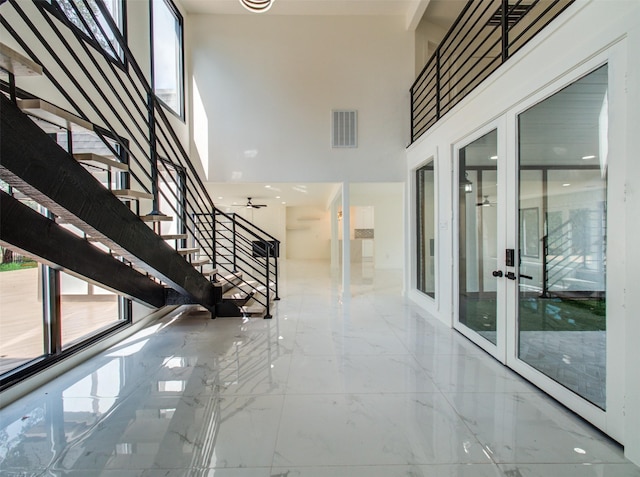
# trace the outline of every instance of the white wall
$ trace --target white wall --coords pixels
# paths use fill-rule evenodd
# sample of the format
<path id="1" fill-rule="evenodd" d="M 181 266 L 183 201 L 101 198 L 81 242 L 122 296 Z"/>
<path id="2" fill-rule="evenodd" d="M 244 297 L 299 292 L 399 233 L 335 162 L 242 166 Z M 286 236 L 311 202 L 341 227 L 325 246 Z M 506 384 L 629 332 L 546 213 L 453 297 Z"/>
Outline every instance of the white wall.
<path id="1" fill-rule="evenodd" d="M 352 207 L 360 207 L 373 206 L 374 222 L 374 263 L 376 269 L 402 269 L 404 260 L 403 207 L 404 183 L 380 184 L 368 184 L 356 183 L 350 185 L 350 203 Z M 352 216 L 352 222 L 357 218 Z M 354 228 L 355 221 L 351 227 Z"/>
<path id="2" fill-rule="evenodd" d="M 507 165 L 513 164 L 515 153 L 515 119 L 524 104 L 562 87 L 563 78 L 575 77 L 590 66 L 606 60 L 610 65 L 609 180 L 608 208 L 610 212 L 607 266 L 607 329 L 608 389 L 606 418 L 594 420 L 595 412 L 586 417 L 625 445 L 625 455 L 640 465 L 640 382 L 637 371 L 640 364 L 640 328 L 636 314 L 640 303 L 637 292 L 628 292 L 638 280 L 639 253 L 632 245 L 639 234 L 637 216 L 640 200 L 636 178 L 640 176 L 635 151 L 640 150 L 640 60 L 640 3 L 632 0 L 609 1 L 591 0 L 576 3 L 481 86 L 457 106 L 433 128 L 407 150 L 407 177 L 410 185 L 414 169 L 430 157 L 435 157 L 439 188 L 438 207 L 439 232 L 437 238 L 439 266 L 439 295 L 435 303 L 429 303 L 414 290 L 408 294 L 443 321 L 451 325 L 454 278 L 451 273 L 455 251 L 450 247 L 458 241 L 453 232 L 452 215 L 454 145 L 490 122 L 496 121 L 507 134 L 503 137 Z M 410 256 L 406 264 L 408 282 L 413 283 L 415 256 Z M 409 191 L 406 206 L 413 209 L 413 191 Z M 406 235 L 415 237 L 412 219 Z"/>
<path id="3" fill-rule="evenodd" d="M 351 16 L 330 16 L 190 15 L 188 35 L 192 49 L 188 57 L 191 71 L 208 127 L 208 137 L 197 146 L 192 142 L 193 158 L 208 156 L 208 181 L 282 182 L 402 181 L 404 152 L 409 136 L 409 86 L 413 79 L 413 34 L 405 30 L 403 17 Z M 358 109 L 359 143 L 356 149 L 331 149 L 330 144 L 331 110 L 337 108 Z"/>
<path id="4" fill-rule="evenodd" d="M 307 206 L 303 207 L 287 207 L 286 217 L 287 221 L 287 245 L 286 258 L 292 259 L 319 260 L 330 260 L 331 254 L 330 244 L 331 242 L 331 220 L 330 211 L 320 207 L 314 207 Z"/>
<path id="5" fill-rule="evenodd" d="M 280 257 L 283 258 L 287 256 L 287 234 L 286 230 L 287 220 L 287 207 L 280 205 L 269 205 L 268 207 L 257 209 L 242 207 L 221 207 L 222 211 L 230 214 L 234 213 L 247 220 L 274 237 L 280 241 Z M 210 197 L 216 197 L 215 186 L 208 183 L 206 187 Z"/>
<path id="6" fill-rule="evenodd" d="M 430 22 L 423 18 L 419 24 L 415 31 L 415 75 L 417 76 L 425 66 L 427 62 L 434 52 L 436 48 L 445 36 L 447 31 L 441 27 Z"/>

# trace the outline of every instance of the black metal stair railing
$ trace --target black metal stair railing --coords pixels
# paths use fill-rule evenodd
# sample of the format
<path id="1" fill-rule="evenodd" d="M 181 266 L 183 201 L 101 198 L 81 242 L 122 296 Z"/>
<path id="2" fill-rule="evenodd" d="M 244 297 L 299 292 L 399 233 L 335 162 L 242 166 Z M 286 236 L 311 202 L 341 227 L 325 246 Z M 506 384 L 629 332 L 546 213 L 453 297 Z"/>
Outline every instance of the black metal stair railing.
<path id="1" fill-rule="evenodd" d="M 86 121 L 90 126 L 83 134 L 90 135 L 111 151 L 112 156 L 127 164 L 125 187 L 143 194 L 144 198 L 127 199 L 132 210 L 150 209 L 144 221 L 149 221 L 157 233 L 174 241 L 177 248 L 198 250 L 184 254 L 200 265 L 198 269 L 214 280 L 224 280 L 223 273 L 227 273 L 227 247 L 216 238 L 216 231 L 228 228 L 229 217 L 217 210 L 162 104 L 157 99 L 150 84 L 123 36 L 103 3 L 86 0 L 67 2 L 72 11 L 63 12 L 53 0 L 8 0 L 0 3 L 0 21 L 2 38 L 10 39 L 43 69 L 43 79 L 17 87 L 13 76 L 9 74 L 9 82 L 0 82 L 2 89 L 16 99 L 42 99 Z M 237 216 L 231 216 L 234 230 L 242 230 L 246 235 L 232 239 L 237 244 L 234 270 L 243 274 L 240 280 L 265 292 L 267 306 L 270 289 L 277 298 L 277 240 L 257 228 L 240 221 Z M 247 258 L 248 241 L 267 244 L 267 259 Z M 81 133 L 68 132 L 67 150 L 71 153 Z M 116 43 L 104 42 L 104 38 L 114 38 Z M 210 268 L 220 266 L 220 274 Z"/>
<path id="2" fill-rule="evenodd" d="M 590 269 L 602 271 L 606 265 L 605 243 L 606 237 L 606 219 L 603 213 L 597 210 L 590 210 L 579 220 L 572 218 L 564 222 L 546 233 L 542 238 L 543 248 L 542 292 L 541 296 L 546 298 L 551 297 L 553 293 L 564 291 L 563 282 L 574 277 L 578 271 Z"/>
<path id="3" fill-rule="evenodd" d="M 559 15 L 576 0 L 469 0 L 452 26 L 411 86 L 411 144 L 415 141 L 441 118 Z"/>
<path id="4" fill-rule="evenodd" d="M 270 302 L 279 300 L 278 277 L 279 241 L 274 237 L 266 233 L 244 218 L 236 214 L 227 214 L 218 210 L 216 216 L 214 233 L 216 246 L 218 250 L 216 267 L 229 274 L 233 274 L 241 270 L 251 282 L 261 285 L 253 288 L 253 300 L 266 308 L 266 315 L 270 316 Z"/>

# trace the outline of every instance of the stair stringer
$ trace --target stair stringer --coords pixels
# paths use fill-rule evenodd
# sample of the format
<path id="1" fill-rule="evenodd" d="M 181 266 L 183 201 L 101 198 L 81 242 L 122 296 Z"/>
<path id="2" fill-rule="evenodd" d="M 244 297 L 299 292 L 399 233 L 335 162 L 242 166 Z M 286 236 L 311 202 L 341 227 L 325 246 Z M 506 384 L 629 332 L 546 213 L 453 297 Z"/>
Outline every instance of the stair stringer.
<path id="1" fill-rule="evenodd" d="M 201 274 L 107 189 L 102 186 L 88 171 L 49 137 L 9 100 L 4 95 L 0 95 L 0 178 L 30 197 L 64 220 L 105 244 L 114 252 L 182 294 L 189 296 L 195 302 L 214 312 L 216 302 L 220 299 L 218 290 Z"/>

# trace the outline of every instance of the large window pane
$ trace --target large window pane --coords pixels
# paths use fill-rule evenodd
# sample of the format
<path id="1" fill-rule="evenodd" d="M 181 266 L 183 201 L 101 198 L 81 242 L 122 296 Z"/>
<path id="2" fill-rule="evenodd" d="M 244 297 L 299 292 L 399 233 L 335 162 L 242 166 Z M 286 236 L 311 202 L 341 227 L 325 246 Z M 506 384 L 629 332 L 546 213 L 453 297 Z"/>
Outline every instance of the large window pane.
<path id="1" fill-rule="evenodd" d="M 118 296 L 98 286 L 65 273 L 60 272 L 60 295 L 62 347 L 65 348 L 81 339 L 89 336 L 100 330 L 117 323 L 120 319 L 119 311 Z"/>
<path id="2" fill-rule="evenodd" d="M 433 162 L 420 168 L 416 172 L 417 226 L 417 289 L 435 299 L 435 270 L 436 242 L 435 209 L 435 180 Z"/>
<path id="3" fill-rule="evenodd" d="M 123 52 L 118 43 L 116 35 L 109 25 L 101 10 L 98 6 L 99 1 L 103 3 L 121 34 L 124 34 L 124 25 L 123 4 L 122 0 L 86 0 L 62 0 L 47 0 L 53 5 L 57 5 L 61 11 L 69 20 L 91 42 L 98 45 L 105 53 L 114 58 L 123 60 Z"/>
<path id="4" fill-rule="evenodd" d="M 519 358 L 586 399 L 602 408 L 606 406 L 606 277 L 607 117 L 607 67 L 604 66 L 520 115 L 519 119 L 520 175 L 519 179 L 520 235 L 519 330 Z"/>
<path id="5" fill-rule="evenodd" d="M 41 356 L 45 353 L 44 342 L 42 288 L 42 277 L 41 270 L 37 262 L 28 256 L 24 256 L 9 247 L 0 247 L 2 264 L 0 262 L 0 375 L 33 359 Z"/>
<path id="6" fill-rule="evenodd" d="M 183 57 L 182 53 L 183 37 L 183 20 L 174 5 L 168 0 L 152 0 L 153 61 L 153 85 L 156 96 L 179 116 L 183 116 Z"/>

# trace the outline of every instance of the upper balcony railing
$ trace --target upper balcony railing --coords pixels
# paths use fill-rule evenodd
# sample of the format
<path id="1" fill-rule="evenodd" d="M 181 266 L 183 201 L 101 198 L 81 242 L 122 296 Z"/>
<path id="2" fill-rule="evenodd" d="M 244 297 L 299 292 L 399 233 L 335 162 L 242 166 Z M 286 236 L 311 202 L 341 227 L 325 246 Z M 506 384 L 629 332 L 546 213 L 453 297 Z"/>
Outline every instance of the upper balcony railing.
<path id="1" fill-rule="evenodd" d="M 411 88 L 411 144 L 415 141 L 442 117 L 513 55 L 571 4 L 573 0 L 469 0 L 459 16 L 417 78 Z"/>

